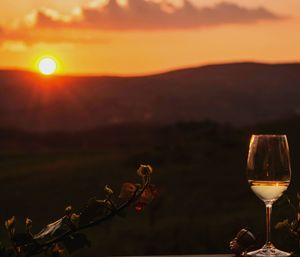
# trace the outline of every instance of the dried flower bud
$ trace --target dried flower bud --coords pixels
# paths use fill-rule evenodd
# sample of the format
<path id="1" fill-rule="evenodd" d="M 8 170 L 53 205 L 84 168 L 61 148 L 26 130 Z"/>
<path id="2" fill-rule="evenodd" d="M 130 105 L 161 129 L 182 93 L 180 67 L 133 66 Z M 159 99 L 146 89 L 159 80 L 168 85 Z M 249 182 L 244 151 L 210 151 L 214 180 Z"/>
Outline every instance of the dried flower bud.
<path id="1" fill-rule="evenodd" d="M 72 206 L 67 206 L 65 209 L 65 215 L 69 217 L 71 216 L 72 212 Z"/>
<path id="2" fill-rule="evenodd" d="M 28 216 L 25 221 L 26 227 L 28 230 L 32 227 L 32 221 Z"/>
<path id="3" fill-rule="evenodd" d="M 108 185 L 105 185 L 104 190 L 105 194 L 108 196 L 114 195 L 113 194 L 114 192 L 113 191 Z"/>
<path id="4" fill-rule="evenodd" d="M 16 221 L 15 216 L 12 216 L 11 218 L 5 221 L 5 226 L 7 230 L 10 230 L 15 227 L 15 225 Z"/>
<path id="5" fill-rule="evenodd" d="M 136 185 L 133 184 L 128 182 L 123 184 L 119 195 L 119 198 L 125 199 L 129 199 L 133 196 L 137 189 Z"/>
<path id="6" fill-rule="evenodd" d="M 135 211 L 138 213 L 139 213 L 144 209 L 144 205 L 146 204 L 139 202 L 137 202 L 134 207 L 135 207 Z"/>
<path id="7" fill-rule="evenodd" d="M 245 255 L 246 252 L 254 247 L 256 243 L 256 240 L 254 236 L 250 231 L 246 229 L 241 229 L 243 230 L 240 230 L 234 239 L 230 242 L 229 246 L 231 251 L 237 255 Z"/>
<path id="8" fill-rule="evenodd" d="M 149 165 L 143 165 L 141 164 L 137 171 L 137 173 L 138 175 L 143 177 L 147 175 L 152 173 L 153 171 L 152 167 Z"/>

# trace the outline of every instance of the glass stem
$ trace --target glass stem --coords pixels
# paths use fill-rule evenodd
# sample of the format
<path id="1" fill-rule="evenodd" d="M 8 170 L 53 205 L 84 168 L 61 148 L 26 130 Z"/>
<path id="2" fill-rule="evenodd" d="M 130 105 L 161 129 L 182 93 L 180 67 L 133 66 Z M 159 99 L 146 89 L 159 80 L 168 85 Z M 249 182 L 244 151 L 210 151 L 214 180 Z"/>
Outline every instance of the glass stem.
<path id="1" fill-rule="evenodd" d="M 272 203 L 266 203 L 266 245 L 267 247 L 272 245 L 271 240 L 271 219 L 272 207 Z"/>

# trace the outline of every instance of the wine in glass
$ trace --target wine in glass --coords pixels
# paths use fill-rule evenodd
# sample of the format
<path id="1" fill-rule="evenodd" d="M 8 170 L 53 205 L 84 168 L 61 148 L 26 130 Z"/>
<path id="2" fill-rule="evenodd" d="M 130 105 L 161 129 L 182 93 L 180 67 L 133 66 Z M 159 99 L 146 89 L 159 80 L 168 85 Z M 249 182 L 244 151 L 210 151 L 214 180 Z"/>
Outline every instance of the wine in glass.
<path id="1" fill-rule="evenodd" d="M 260 257 L 269 256 L 289 256 L 289 253 L 276 249 L 271 240 L 271 219 L 272 205 L 284 192 L 288 187 L 290 182 L 291 174 L 289 151 L 288 143 L 286 135 L 252 135 L 249 148 L 247 163 L 247 176 L 249 184 L 252 190 L 266 205 L 266 244 L 260 249 L 247 253 L 248 256 L 262 256 Z"/>

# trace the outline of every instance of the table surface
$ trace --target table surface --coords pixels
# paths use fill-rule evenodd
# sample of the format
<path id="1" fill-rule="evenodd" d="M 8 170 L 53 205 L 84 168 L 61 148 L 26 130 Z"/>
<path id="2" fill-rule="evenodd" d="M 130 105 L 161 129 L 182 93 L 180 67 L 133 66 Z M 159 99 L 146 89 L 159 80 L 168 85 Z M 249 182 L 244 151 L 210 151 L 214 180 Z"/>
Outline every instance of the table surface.
<path id="1" fill-rule="evenodd" d="M 196 254 L 192 255 L 152 255 L 136 256 L 126 256 L 128 257 L 233 257 L 236 255 L 232 254 L 201 254 L 195 255 Z M 120 256 L 113 256 L 116 257 L 122 257 Z M 125 257 L 125 256 L 121 256 L 124 257 Z"/>

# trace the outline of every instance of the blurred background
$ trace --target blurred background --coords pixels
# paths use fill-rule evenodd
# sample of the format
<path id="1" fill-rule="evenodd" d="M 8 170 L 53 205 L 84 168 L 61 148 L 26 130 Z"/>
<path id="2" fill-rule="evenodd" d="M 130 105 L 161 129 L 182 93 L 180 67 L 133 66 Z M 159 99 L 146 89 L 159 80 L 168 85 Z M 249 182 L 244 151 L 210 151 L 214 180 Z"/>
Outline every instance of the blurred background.
<path id="1" fill-rule="evenodd" d="M 22 0 L 17 6 L 8 1 L 1 2 L 0 17 L 0 222 L 0 241 L 8 243 L 3 221 L 16 214 L 19 230 L 25 229 L 24 220 L 29 216 L 33 221 L 33 231 L 37 232 L 47 224 L 63 216 L 65 206 L 70 205 L 79 210 L 93 195 L 102 198 L 104 185 L 109 184 L 117 193 L 123 182 L 137 181 L 136 170 L 140 164 L 150 164 L 154 167 L 153 181 L 159 189 L 159 197 L 139 214 L 131 207 L 124 218 L 119 217 L 86 232 L 93 246 L 78 251 L 74 256 L 183 254 L 218 253 L 229 252 L 228 243 L 242 227 L 249 228 L 263 244 L 265 236 L 265 221 L 264 204 L 251 191 L 248 185 L 245 168 L 249 141 L 252 133 L 287 134 L 291 150 L 292 182 L 287 192 L 292 202 L 296 202 L 300 147 L 300 64 L 296 63 L 300 59 L 298 26 L 300 5 L 296 0 L 280 1 L 251 1 L 233 0 L 227 2 L 217 1 L 147 1 L 141 0 L 111 1 L 40 1 Z M 283 196 L 274 206 L 273 226 L 279 221 L 296 215 Z M 292 250 L 297 243 L 280 231 L 274 231 L 274 242 L 279 249 Z"/>

